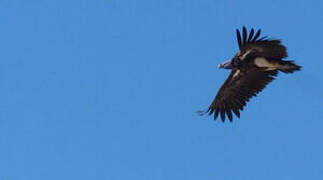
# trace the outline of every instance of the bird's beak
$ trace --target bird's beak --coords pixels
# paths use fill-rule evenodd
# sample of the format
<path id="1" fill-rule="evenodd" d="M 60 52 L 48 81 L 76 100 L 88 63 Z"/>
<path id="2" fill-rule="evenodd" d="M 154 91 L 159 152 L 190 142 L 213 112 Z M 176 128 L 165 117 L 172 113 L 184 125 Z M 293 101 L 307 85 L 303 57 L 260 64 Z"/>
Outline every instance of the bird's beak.
<path id="1" fill-rule="evenodd" d="M 218 68 L 221 69 L 232 69 L 232 67 L 231 60 L 229 61 L 227 61 L 223 63 L 218 65 Z"/>

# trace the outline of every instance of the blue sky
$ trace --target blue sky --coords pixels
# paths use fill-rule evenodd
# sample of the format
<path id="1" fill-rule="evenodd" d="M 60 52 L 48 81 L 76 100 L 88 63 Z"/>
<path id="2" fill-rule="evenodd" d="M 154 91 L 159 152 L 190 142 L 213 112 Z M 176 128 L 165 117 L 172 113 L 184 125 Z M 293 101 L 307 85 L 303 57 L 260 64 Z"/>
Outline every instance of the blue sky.
<path id="1" fill-rule="evenodd" d="M 323 1 L 285 0 L 261 1 L 249 0 L 242 1 L 194 0 L 90 0 L 53 1 L 49 0 L 5 0 L 0 2 L 1 41 L 0 46 L 0 180 L 11 180 L 103 179 L 112 180 L 165 180 L 180 179 L 263 180 L 282 179 L 286 180 L 323 179 L 322 133 L 323 127 L 323 102 L 322 59 Z M 233 123 L 214 121 L 209 117 L 200 117 L 194 112 L 207 108 L 230 72 L 216 68 L 219 63 L 231 58 L 238 49 L 235 37 L 235 29 L 244 26 L 263 29 L 263 35 L 280 38 L 288 48 L 289 58 L 303 66 L 303 70 L 292 75 L 282 74 L 261 93 L 249 103 L 239 119 L 235 118 Z"/>

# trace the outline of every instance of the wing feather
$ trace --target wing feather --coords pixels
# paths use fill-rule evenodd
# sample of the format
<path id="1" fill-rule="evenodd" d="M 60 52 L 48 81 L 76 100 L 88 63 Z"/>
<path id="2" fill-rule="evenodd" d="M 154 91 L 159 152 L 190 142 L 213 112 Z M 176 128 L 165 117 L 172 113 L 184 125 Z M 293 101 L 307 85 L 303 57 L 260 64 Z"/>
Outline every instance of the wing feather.
<path id="1" fill-rule="evenodd" d="M 241 42 L 241 38 L 240 31 L 237 29 L 236 31 L 238 44 L 238 45 L 240 49 L 242 45 Z"/>
<path id="2" fill-rule="evenodd" d="M 230 104 L 232 103 L 226 103 L 226 109 L 225 107 L 226 113 L 230 121 L 232 121 L 233 118 L 231 110 L 232 108 Z"/>
<path id="3" fill-rule="evenodd" d="M 237 117 L 240 118 L 240 113 L 238 109 L 236 108 L 232 108 L 232 110 Z"/>
<path id="4" fill-rule="evenodd" d="M 222 103 L 221 105 L 220 111 L 221 119 L 224 123 L 225 119 L 225 107 Z"/>
<path id="5" fill-rule="evenodd" d="M 261 33 L 261 29 L 259 29 L 256 34 L 252 40 L 252 42 L 255 42 L 260 35 Z"/>
<path id="6" fill-rule="evenodd" d="M 214 115 L 214 119 L 216 119 L 218 117 L 220 109 L 216 109 Z"/>
<path id="7" fill-rule="evenodd" d="M 254 29 L 252 28 L 250 32 L 249 37 L 247 42 L 250 42 L 252 38 L 254 33 Z"/>
<path id="8" fill-rule="evenodd" d="M 219 114 L 219 109 L 216 109 L 214 115 L 214 119 L 216 119 Z"/>
<path id="9" fill-rule="evenodd" d="M 245 26 L 243 26 L 243 44 L 245 44 L 247 39 L 247 31 Z"/>

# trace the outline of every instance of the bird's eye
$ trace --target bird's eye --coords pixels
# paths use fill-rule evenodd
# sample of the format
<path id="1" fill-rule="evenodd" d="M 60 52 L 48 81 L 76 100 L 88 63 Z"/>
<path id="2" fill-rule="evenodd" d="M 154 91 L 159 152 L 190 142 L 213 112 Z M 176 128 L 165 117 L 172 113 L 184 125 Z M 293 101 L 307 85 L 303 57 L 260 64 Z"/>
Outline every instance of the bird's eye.
<path id="1" fill-rule="evenodd" d="M 240 59 L 237 57 L 235 57 L 232 61 L 233 66 L 238 66 L 240 62 Z"/>

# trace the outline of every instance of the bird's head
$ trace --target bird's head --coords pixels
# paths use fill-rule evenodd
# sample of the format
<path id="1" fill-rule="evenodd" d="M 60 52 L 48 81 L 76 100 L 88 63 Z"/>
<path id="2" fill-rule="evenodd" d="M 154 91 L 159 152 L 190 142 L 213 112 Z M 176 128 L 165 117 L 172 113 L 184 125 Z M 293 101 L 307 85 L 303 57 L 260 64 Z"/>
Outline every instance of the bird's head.
<path id="1" fill-rule="evenodd" d="M 223 63 L 218 65 L 218 68 L 221 69 L 232 69 L 233 68 L 232 64 L 232 60 L 228 60 L 230 61 L 227 61 Z"/>

